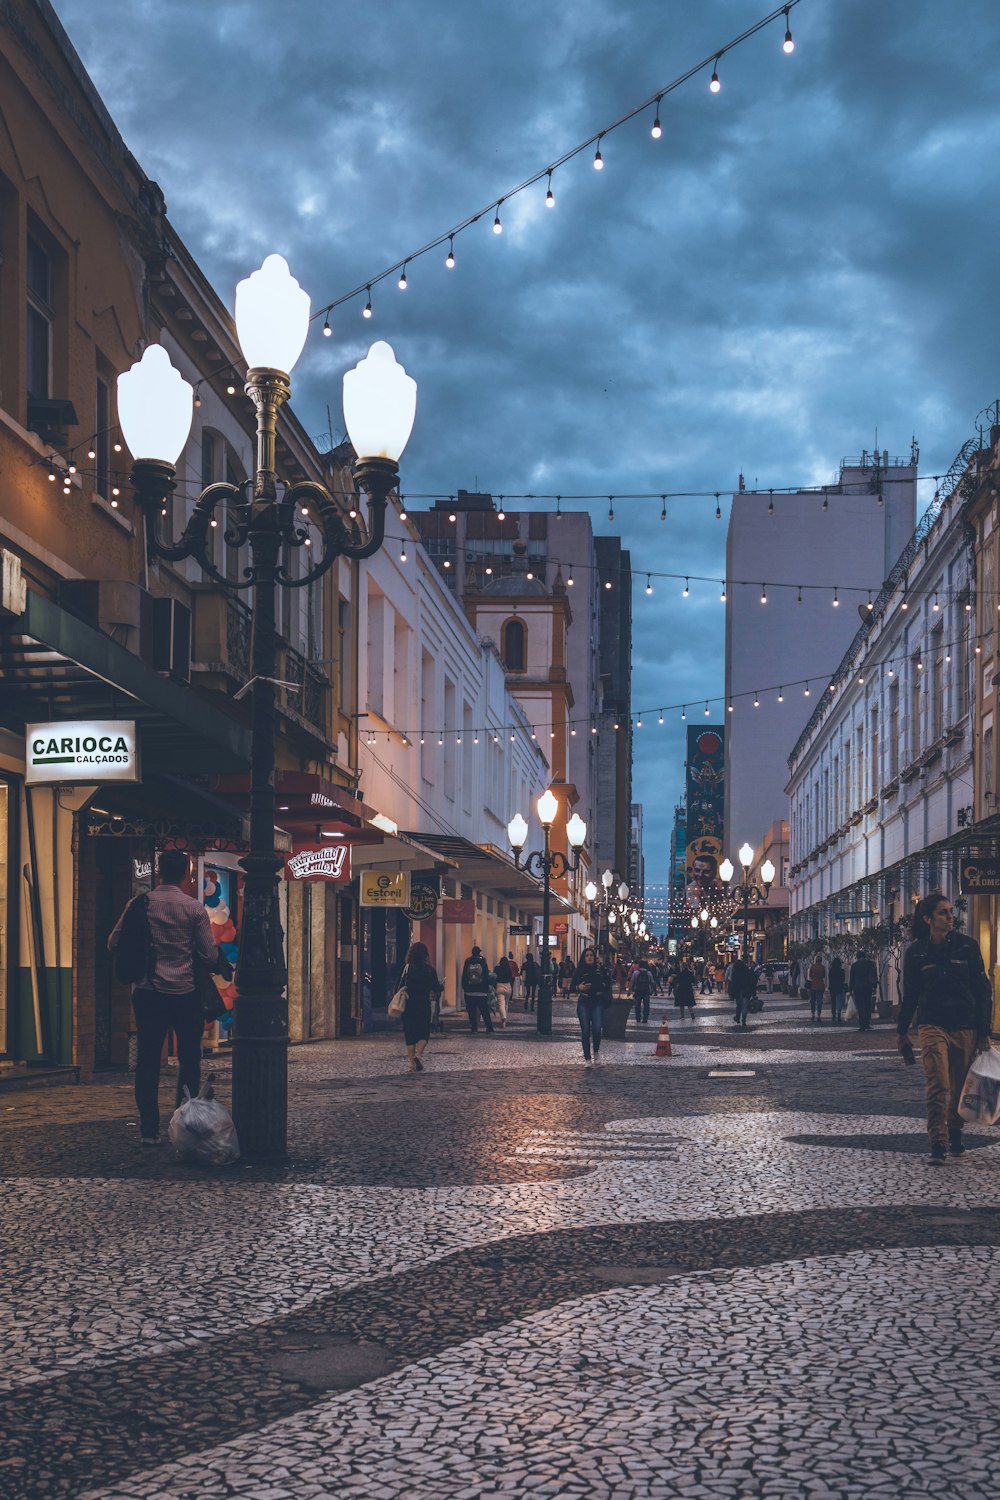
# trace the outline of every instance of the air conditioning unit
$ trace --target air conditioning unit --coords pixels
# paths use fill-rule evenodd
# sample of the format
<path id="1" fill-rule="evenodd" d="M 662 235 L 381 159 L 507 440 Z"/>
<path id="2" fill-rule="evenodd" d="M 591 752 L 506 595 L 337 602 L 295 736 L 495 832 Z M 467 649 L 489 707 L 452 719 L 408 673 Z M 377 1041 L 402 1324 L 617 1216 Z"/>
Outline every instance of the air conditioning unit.
<path id="1" fill-rule="evenodd" d="M 61 581 L 59 587 L 59 603 L 67 611 L 111 636 L 120 644 L 131 650 L 137 650 L 143 610 L 143 591 L 138 585 L 125 580 L 103 580 L 75 579 Z"/>
<path id="2" fill-rule="evenodd" d="M 150 600 L 148 632 L 143 654 L 155 670 L 184 682 L 191 682 L 191 652 L 192 618 L 190 608 L 172 597 L 155 597 Z"/>

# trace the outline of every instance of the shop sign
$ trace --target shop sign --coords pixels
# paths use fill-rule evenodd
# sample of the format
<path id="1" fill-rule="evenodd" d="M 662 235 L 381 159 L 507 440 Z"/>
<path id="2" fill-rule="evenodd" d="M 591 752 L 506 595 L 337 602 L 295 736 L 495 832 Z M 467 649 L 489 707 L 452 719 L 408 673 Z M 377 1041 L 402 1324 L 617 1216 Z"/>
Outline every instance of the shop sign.
<path id="1" fill-rule="evenodd" d="M 59 721 L 28 725 L 26 729 L 26 780 L 29 784 L 50 783 L 136 782 L 140 781 L 138 748 L 135 721 L 103 720 Z"/>
<path id="2" fill-rule="evenodd" d="M 1000 893 L 1000 859 L 994 858 L 962 861 L 960 868 L 960 889 L 962 894 Z"/>
<path id="3" fill-rule="evenodd" d="M 286 879 L 299 882 L 318 882 L 322 881 L 346 885 L 351 881 L 351 845 L 343 843 L 318 847 L 304 847 L 287 856 L 284 863 L 284 871 Z"/>
<path id="4" fill-rule="evenodd" d="M 410 898 L 404 913 L 410 920 L 417 921 L 427 920 L 435 914 L 439 899 L 436 877 L 432 878 L 425 876 L 412 876 Z"/>
<path id="5" fill-rule="evenodd" d="M 472 898 L 464 899 L 448 898 L 441 901 L 442 920 L 447 924 L 455 925 L 472 924 L 475 920 L 475 904 Z"/>
<path id="6" fill-rule="evenodd" d="M 509 934 L 513 936 L 524 935 L 530 935 L 532 930 L 530 924 L 510 924 L 508 928 Z"/>
<path id="7" fill-rule="evenodd" d="M 568 934 L 569 930 L 569 924 L 567 920 L 560 919 L 552 921 L 551 931 L 557 934 Z"/>
<path id="8" fill-rule="evenodd" d="M 363 871 L 360 876 L 360 906 L 402 909 L 408 907 L 410 900 L 410 871 L 387 872 Z"/>

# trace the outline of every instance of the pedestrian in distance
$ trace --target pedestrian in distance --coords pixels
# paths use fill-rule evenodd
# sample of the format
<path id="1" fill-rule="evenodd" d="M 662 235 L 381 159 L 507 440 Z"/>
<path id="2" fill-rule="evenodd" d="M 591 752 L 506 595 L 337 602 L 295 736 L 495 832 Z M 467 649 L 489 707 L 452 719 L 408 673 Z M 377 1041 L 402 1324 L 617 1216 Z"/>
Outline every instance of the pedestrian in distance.
<path id="1" fill-rule="evenodd" d="M 742 1030 L 749 1030 L 747 1018 L 750 1012 L 750 1005 L 756 994 L 756 982 L 753 972 L 747 963 L 740 957 L 735 960 L 730 968 L 729 993 L 734 1004 L 736 1028 Z"/>
<path id="2" fill-rule="evenodd" d="M 814 1022 L 821 1024 L 821 1016 L 826 985 L 827 973 L 821 952 L 817 951 L 808 972 L 808 977 L 811 1018 Z"/>
<path id="3" fill-rule="evenodd" d="M 611 997 L 611 988 L 608 973 L 600 962 L 595 948 L 589 947 L 584 950 L 574 975 L 573 986 L 578 993 L 577 1014 L 580 1027 L 583 1053 L 586 1068 L 598 1061 L 602 1039 L 603 1009 Z"/>
<path id="4" fill-rule="evenodd" d="M 470 1032 L 476 1033 L 478 1029 L 478 1018 L 482 1018 L 486 1031 L 490 1033 L 494 1031 L 489 1004 L 489 970 L 479 945 L 474 945 L 463 966 L 461 981 L 464 1002 L 469 1021 Z"/>
<path id="5" fill-rule="evenodd" d="M 402 980 L 406 990 L 406 1003 L 403 1015 L 403 1031 L 410 1072 L 423 1072 L 424 1066 L 421 1057 L 429 1041 L 434 1003 L 439 1001 L 443 986 L 430 960 L 427 946 L 421 942 L 415 942 L 410 946 Z"/>
<path id="6" fill-rule="evenodd" d="M 205 1018 L 197 991 L 195 965 L 197 958 L 213 969 L 219 965 L 219 951 L 214 941 L 208 912 L 202 903 L 182 890 L 191 872 L 187 852 L 169 848 L 158 857 L 158 885 L 128 904 L 108 938 L 108 949 L 115 954 L 120 943 L 132 945 L 137 922 L 143 921 L 137 903 L 145 902 L 148 926 L 147 970 L 131 989 L 137 1036 L 137 1056 L 134 1089 L 139 1116 L 141 1145 L 149 1147 L 160 1145 L 159 1086 L 161 1056 L 168 1033 L 173 1032 L 177 1043 L 178 1069 L 175 1104 L 181 1105 L 185 1086 L 193 1099 L 200 1090 L 201 1043 Z"/>
<path id="7" fill-rule="evenodd" d="M 680 1018 L 684 1020 L 684 1011 L 688 1008 L 692 1021 L 695 1002 L 695 993 L 694 976 L 686 960 L 684 960 L 681 969 L 671 977 L 670 988 L 673 994 L 674 1004 L 680 1011 Z"/>
<path id="8" fill-rule="evenodd" d="M 536 1002 L 540 973 L 539 965 L 533 955 L 529 952 L 525 955 L 523 967 L 524 999 L 524 1011 L 534 1011 Z"/>
<path id="9" fill-rule="evenodd" d="M 714 967 L 713 974 L 716 992 L 721 993 L 725 991 L 726 985 L 726 969 L 720 962 L 716 962 Z"/>
<path id="10" fill-rule="evenodd" d="M 520 975 L 520 969 L 515 959 L 513 952 L 508 952 L 507 958 L 511 973 L 512 979 L 512 1000 L 516 1000 L 518 996 L 518 983 Z"/>
<path id="11" fill-rule="evenodd" d="M 631 995 L 635 1002 L 635 1011 L 636 1021 L 646 1023 L 649 1019 L 651 994 L 652 994 L 652 978 L 649 969 L 641 959 L 632 972 L 630 989 Z"/>
<path id="12" fill-rule="evenodd" d="M 508 1015 L 508 1006 L 512 1000 L 514 976 L 512 972 L 509 958 L 503 955 L 495 966 L 495 988 L 497 1004 L 497 1013 L 501 1029 L 506 1028 Z"/>
<path id="13" fill-rule="evenodd" d="M 572 989 L 575 972 L 575 964 L 566 952 L 559 965 L 558 974 L 560 995 L 568 997 Z"/>
<path id="14" fill-rule="evenodd" d="M 836 1025 L 843 1024 L 843 1014 L 846 1003 L 847 976 L 842 962 L 839 956 L 835 955 L 830 964 L 828 982 L 831 998 L 832 1023 Z"/>
<path id="15" fill-rule="evenodd" d="M 963 1121 L 957 1110 L 961 1092 L 973 1056 L 989 1050 L 992 1013 L 992 988 L 984 968 L 980 949 L 972 938 L 954 931 L 954 915 L 951 901 L 939 891 L 924 897 L 916 906 L 913 921 L 913 938 L 904 955 L 903 996 L 897 1026 L 899 1049 L 906 1062 L 913 1062 L 913 1050 L 907 1036 L 915 1016 L 926 1085 L 926 1115 L 932 1165 L 943 1165 L 949 1153 L 956 1159 L 964 1155 Z"/>
<path id="16" fill-rule="evenodd" d="M 849 977 L 849 988 L 856 1006 L 859 1032 L 871 1029 L 874 995 L 878 980 L 876 965 L 870 955 L 862 949 L 852 964 Z"/>

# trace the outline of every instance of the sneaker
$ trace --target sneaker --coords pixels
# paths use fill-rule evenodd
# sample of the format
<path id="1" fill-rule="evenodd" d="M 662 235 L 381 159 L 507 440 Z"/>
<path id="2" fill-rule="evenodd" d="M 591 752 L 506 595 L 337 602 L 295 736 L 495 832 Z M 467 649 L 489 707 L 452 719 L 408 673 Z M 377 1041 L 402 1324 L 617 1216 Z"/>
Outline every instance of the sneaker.
<path id="1" fill-rule="evenodd" d="M 948 1148 L 941 1142 L 934 1142 L 931 1147 L 930 1156 L 930 1165 L 941 1166 L 945 1164 L 947 1155 Z"/>
<path id="2" fill-rule="evenodd" d="M 949 1154 L 953 1157 L 959 1158 L 965 1154 L 965 1149 L 962 1137 L 962 1131 L 953 1129 L 949 1131 Z"/>
<path id="3" fill-rule="evenodd" d="M 585 1057 L 584 1064 L 586 1069 L 592 1069 L 592 1061 L 590 1057 Z"/>
<path id="4" fill-rule="evenodd" d="M 139 1141 L 143 1147 L 156 1147 L 162 1145 L 161 1138 L 158 1134 L 150 1136 L 142 1136 Z"/>
<path id="5" fill-rule="evenodd" d="M 415 1066 L 415 1070 L 419 1072 L 424 1071 L 423 1063 L 419 1057 L 415 1057 L 414 1060 Z"/>
<path id="6" fill-rule="evenodd" d="M 596 1065 L 599 1061 L 599 1051 L 595 1050 L 593 1054 L 592 1062 Z"/>

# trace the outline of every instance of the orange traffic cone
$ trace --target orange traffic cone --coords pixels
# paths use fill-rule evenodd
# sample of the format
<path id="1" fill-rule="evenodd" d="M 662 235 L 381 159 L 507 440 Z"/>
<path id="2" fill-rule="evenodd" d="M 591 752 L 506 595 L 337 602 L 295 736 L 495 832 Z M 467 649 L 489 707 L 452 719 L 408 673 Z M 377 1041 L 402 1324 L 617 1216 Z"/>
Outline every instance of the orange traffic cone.
<path id="1" fill-rule="evenodd" d="M 661 1024 L 655 1052 L 656 1057 L 672 1057 L 672 1050 L 666 1013 L 661 1017 Z"/>

